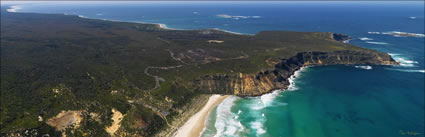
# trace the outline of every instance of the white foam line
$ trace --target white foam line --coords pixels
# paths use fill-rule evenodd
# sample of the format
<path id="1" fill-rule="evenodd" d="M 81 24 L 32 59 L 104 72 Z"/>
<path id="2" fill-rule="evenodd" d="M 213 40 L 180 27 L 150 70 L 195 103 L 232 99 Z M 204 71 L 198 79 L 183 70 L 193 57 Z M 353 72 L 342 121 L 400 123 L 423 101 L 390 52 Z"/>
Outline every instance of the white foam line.
<path id="1" fill-rule="evenodd" d="M 372 38 L 363 37 L 358 39 L 360 39 L 360 40 L 364 41 L 373 40 Z"/>
<path id="2" fill-rule="evenodd" d="M 308 66 L 304 66 L 306 67 L 301 67 L 299 70 L 295 71 L 293 75 L 292 75 L 288 78 L 289 84 L 287 89 L 285 90 L 276 90 L 266 94 L 262 95 L 258 97 L 253 97 L 253 99 L 259 99 L 257 103 L 251 108 L 254 110 L 260 110 L 270 106 L 274 103 L 273 101 L 276 97 L 280 96 L 281 92 L 289 91 L 293 91 L 298 89 L 294 81 L 297 78 L 301 75 L 301 72 L 305 71 Z M 282 104 L 277 104 L 280 105 L 287 105 L 287 103 L 280 103 Z M 274 105 L 276 105 L 275 103 Z"/>
<path id="3" fill-rule="evenodd" d="M 23 8 L 16 5 L 13 5 L 12 7 L 11 5 L 9 9 L 6 9 L 7 12 L 16 12 L 21 9 Z"/>
<path id="4" fill-rule="evenodd" d="M 425 73 L 425 70 L 418 70 L 404 69 L 398 69 L 388 68 L 386 69 L 391 70 L 403 72 L 412 72 L 421 73 Z"/>
<path id="5" fill-rule="evenodd" d="M 217 131 L 216 135 L 214 137 L 228 136 L 232 136 L 236 135 L 244 130 L 244 126 L 238 120 L 233 118 L 238 115 L 234 113 L 231 110 L 232 106 L 234 106 L 234 102 L 239 98 L 235 96 L 231 96 L 227 98 L 220 104 L 219 104 L 216 110 L 216 121 L 214 125 Z"/>
<path id="6" fill-rule="evenodd" d="M 256 18 L 261 18 L 261 16 L 237 16 L 225 14 L 220 14 L 216 15 L 217 17 L 224 18 L 239 20 L 240 19 L 248 19 L 253 18 L 258 19 Z"/>
<path id="7" fill-rule="evenodd" d="M 380 45 L 388 45 L 388 43 L 384 42 L 376 42 L 370 41 L 366 41 L 366 43 Z"/>
<path id="8" fill-rule="evenodd" d="M 306 67 L 302 67 L 298 70 L 294 72 L 294 73 L 288 80 L 290 84 L 288 87 L 288 90 L 291 91 L 296 90 L 298 89 L 295 84 L 294 80 L 298 77 L 300 76 L 301 72 L 305 71 L 308 66 L 304 66 Z"/>
<path id="9" fill-rule="evenodd" d="M 368 70 L 371 70 L 372 68 L 372 66 L 353 66 L 356 68 Z"/>
<path id="10" fill-rule="evenodd" d="M 425 37 L 425 34 L 415 33 L 404 32 L 398 31 L 388 31 L 386 32 L 368 32 L 368 34 L 378 34 L 387 35 L 391 35 L 395 37 L 404 37 L 408 36 L 421 38 Z"/>
<path id="11" fill-rule="evenodd" d="M 401 54 L 388 53 L 394 60 L 400 64 L 400 66 L 407 67 L 414 67 L 416 63 L 417 65 L 419 62 L 413 60 L 409 60 L 408 58 L 401 56 Z"/>
<path id="12" fill-rule="evenodd" d="M 379 32 L 368 32 L 368 34 L 382 34 Z"/>
<path id="13" fill-rule="evenodd" d="M 197 134 L 202 133 L 205 129 L 206 126 L 204 124 L 210 111 L 218 104 L 219 104 L 221 100 L 227 97 L 227 96 L 216 95 L 212 95 L 209 99 L 207 103 L 203 106 L 201 110 L 192 116 L 185 122 L 183 126 L 179 128 L 177 132 L 175 134 L 176 137 L 185 137 L 190 136 L 193 134 Z M 198 129 L 201 128 L 203 129 Z M 197 131 L 200 130 L 199 132 Z"/>
<path id="14" fill-rule="evenodd" d="M 261 136 L 262 134 L 266 133 L 266 130 L 265 130 L 262 122 L 260 121 L 253 121 L 255 122 L 251 122 L 250 124 L 252 128 L 256 130 L 256 132 L 257 136 Z"/>

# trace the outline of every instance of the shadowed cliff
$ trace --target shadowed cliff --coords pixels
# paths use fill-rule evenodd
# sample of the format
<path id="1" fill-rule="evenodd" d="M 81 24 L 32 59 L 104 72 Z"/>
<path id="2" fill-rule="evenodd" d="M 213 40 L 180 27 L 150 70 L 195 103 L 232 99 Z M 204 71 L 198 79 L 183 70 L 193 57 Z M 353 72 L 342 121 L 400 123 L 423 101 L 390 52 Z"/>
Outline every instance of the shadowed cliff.
<path id="1" fill-rule="evenodd" d="M 241 96 L 258 96 L 279 89 L 285 89 L 290 85 L 288 79 L 295 71 L 300 69 L 300 67 L 309 66 L 336 65 L 342 64 L 347 65 L 359 64 L 376 65 L 393 65 L 398 64 L 387 54 L 370 51 L 343 50 L 345 51 L 323 52 L 318 52 L 314 51 L 308 52 L 302 52 L 288 59 L 281 59 L 279 63 L 274 66 L 274 69 L 265 70 L 261 71 L 256 74 L 241 74 L 243 73 L 232 75 L 221 74 L 211 75 L 206 75 L 197 80 L 194 81 L 194 86 L 201 92 L 221 94 L 229 94 Z"/>

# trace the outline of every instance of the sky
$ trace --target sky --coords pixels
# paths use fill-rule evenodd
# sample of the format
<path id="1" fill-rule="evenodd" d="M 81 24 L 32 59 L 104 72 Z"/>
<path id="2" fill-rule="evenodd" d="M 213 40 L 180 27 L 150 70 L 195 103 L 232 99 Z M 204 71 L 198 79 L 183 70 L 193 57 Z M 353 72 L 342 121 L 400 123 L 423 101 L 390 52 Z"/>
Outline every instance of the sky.
<path id="1" fill-rule="evenodd" d="M 71 0 L 73 1 L 65 0 L 46 0 L 42 1 L 34 0 L 1 0 L 1 5 L 5 5 L 24 4 L 28 4 L 44 2 L 69 2 L 74 4 L 80 2 L 86 3 L 103 1 L 114 2 L 121 2 L 128 1 L 126 2 L 133 1 L 175 1 L 182 2 L 186 1 L 188 2 L 192 1 L 203 2 L 207 2 L 222 1 L 220 2 L 226 1 L 230 1 L 228 2 L 235 1 L 251 1 L 255 2 L 270 1 L 312 1 L 316 2 L 325 1 L 371 1 L 377 2 L 390 1 L 396 1 L 400 2 L 409 1 L 424 1 L 423 5 L 425 6 L 425 0 L 121 0 L 123 1 L 117 0 Z"/>

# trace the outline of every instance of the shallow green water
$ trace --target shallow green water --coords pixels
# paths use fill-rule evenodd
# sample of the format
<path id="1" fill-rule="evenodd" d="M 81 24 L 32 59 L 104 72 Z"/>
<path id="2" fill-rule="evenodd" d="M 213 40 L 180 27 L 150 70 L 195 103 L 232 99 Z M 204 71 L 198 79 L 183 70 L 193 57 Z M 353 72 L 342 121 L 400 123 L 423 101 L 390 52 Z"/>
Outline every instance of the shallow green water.
<path id="1" fill-rule="evenodd" d="M 373 70 L 358 69 L 351 66 L 335 66 L 333 67 L 317 67 L 305 69 L 295 81 L 295 85 L 296 89 L 262 97 L 250 98 L 242 98 L 234 97 L 226 99 L 226 101 L 219 105 L 215 111 L 211 113 L 208 126 L 203 136 L 231 136 L 235 135 L 242 136 L 262 136 L 303 137 L 388 137 L 408 136 L 407 132 L 414 133 L 419 133 L 414 136 L 423 136 L 424 130 L 424 104 L 423 100 L 424 94 L 424 86 L 423 81 L 419 81 L 406 78 L 424 79 L 423 73 L 412 73 L 394 72 L 388 73 L 384 67 L 379 67 L 375 66 Z M 221 113 L 228 115 L 234 115 L 220 118 L 216 116 Z M 222 127 L 216 125 L 221 122 L 226 123 Z M 227 110 L 219 108 L 230 108 L 231 114 Z"/>

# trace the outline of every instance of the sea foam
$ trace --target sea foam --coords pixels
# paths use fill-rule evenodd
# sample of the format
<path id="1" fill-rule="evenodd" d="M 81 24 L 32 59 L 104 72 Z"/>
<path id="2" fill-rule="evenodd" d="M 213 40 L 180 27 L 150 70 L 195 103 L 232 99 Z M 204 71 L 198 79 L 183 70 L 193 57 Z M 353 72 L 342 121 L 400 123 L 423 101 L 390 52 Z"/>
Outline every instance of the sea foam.
<path id="1" fill-rule="evenodd" d="M 238 20 L 240 19 L 244 19 L 257 18 L 261 18 L 261 16 L 237 16 L 225 14 L 220 14 L 215 16 L 218 16 L 216 17 L 222 18 L 226 18 Z"/>
<path id="2" fill-rule="evenodd" d="M 363 37 L 358 39 L 360 39 L 360 40 L 364 41 L 373 40 L 372 38 Z"/>
<path id="3" fill-rule="evenodd" d="M 235 117 L 239 116 L 231 111 L 232 106 L 234 106 L 234 102 L 239 98 L 235 96 L 231 96 L 231 97 L 226 98 L 223 102 L 219 104 L 216 110 L 217 111 L 216 116 L 216 120 L 215 125 L 214 125 L 217 131 L 216 135 L 213 137 L 230 136 L 236 135 L 238 134 L 244 130 L 244 126 Z"/>
<path id="4" fill-rule="evenodd" d="M 397 54 L 389 53 L 389 54 L 395 61 L 400 63 L 400 66 L 407 67 L 414 67 L 416 63 L 417 65 L 419 62 L 412 60 L 409 59 L 405 57 L 401 56 L 401 54 Z"/>
<path id="5" fill-rule="evenodd" d="M 22 7 L 14 5 L 15 6 L 10 6 L 10 8 L 5 10 L 8 12 L 16 12 L 21 9 L 22 9 Z"/>
<path id="6" fill-rule="evenodd" d="M 370 70 L 372 69 L 372 66 L 355 66 L 355 68 L 363 69 Z"/>
<path id="7" fill-rule="evenodd" d="M 296 78 L 300 76 L 301 72 L 305 71 L 307 67 L 301 67 L 299 70 L 295 71 L 293 75 L 289 78 L 288 77 L 289 85 L 287 90 L 277 90 L 273 91 L 270 93 L 265 94 L 259 97 L 255 97 L 253 98 L 255 103 L 252 105 L 251 109 L 256 110 L 260 110 L 270 106 L 274 106 L 289 105 L 286 103 L 279 103 L 274 101 L 276 97 L 282 96 L 280 94 L 285 91 L 293 91 L 298 89 L 298 87 L 296 87 L 296 85 L 294 81 Z"/>
<path id="8" fill-rule="evenodd" d="M 267 132 L 265 131 L 267 130 L 265 130 L 262 122 L 260 121 L 255 121 L 250 123 L 252 129 L 255 129 L 256 131 L 257 136 L 259 136 Z"/>
<path id="9" fill-rule="evenodd" d="M 301 67 L 299 70 L 294 72 L 294 73 L 288 80 L 290 84 L 288 87 L 289 92 L 290 91 L 293 91 L 298 89 L 298 87 L 296 87 L 296 85 L 294 81 L 296 78 L 300 76 L 301 72 L 303 72 L 309 67 Z"/>
<path id="10" fill-rule="evenodd" d="M 405 69 L 398 69 L 388 68 L 386 69 L 391 70 L 403 72 L 412 72 L 421 73 L 425 73 L 425 70 L 419 70 Z"/>
<path id="11" fill-rule="evenodd" d="M 379 32 L 368 32 L 368 34 L 382 34 Z"/>
<path id="12" fill-rule="evenodd" d="M 370 41 L 366 41 L 366 43 L 380 45 L 388 45 L 388 43 L 384 42 L 376 42 Z"/>
<path id="13" fill-rule="evenodd" d="M 425 37 L 425 34 L 415 33 L 406 32 L 396 31 L 388 31 L 384 32 L 368 32 L 368 34 L 375 34 L 390 35 L 396 37 L 408 37 L 406 36 L 421 38 Z"/>

